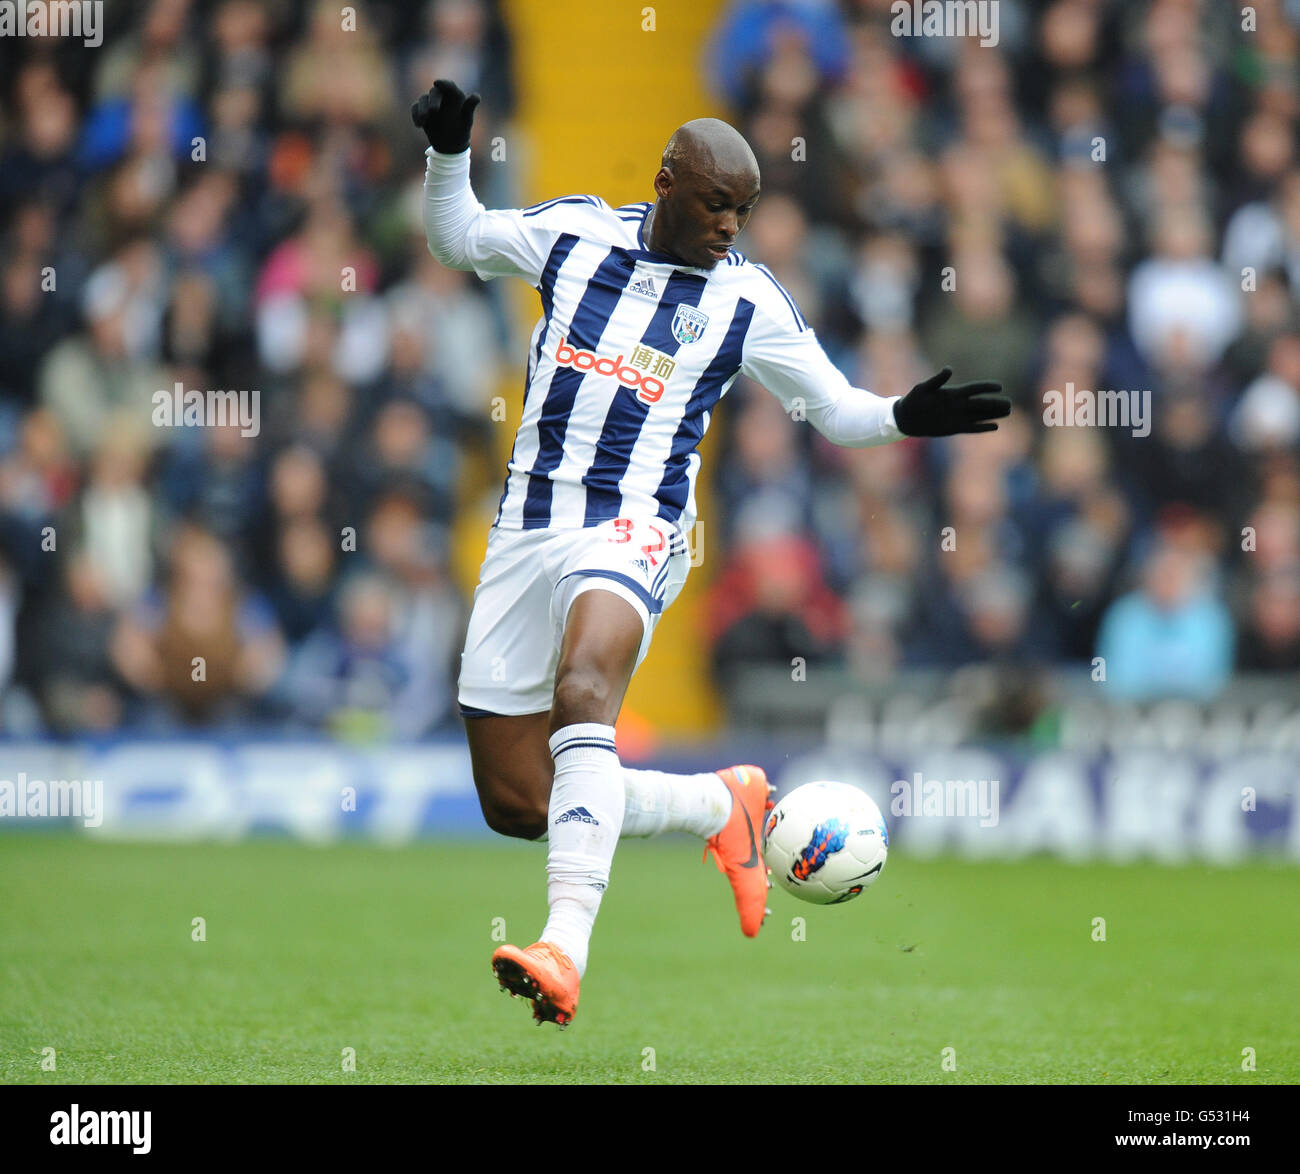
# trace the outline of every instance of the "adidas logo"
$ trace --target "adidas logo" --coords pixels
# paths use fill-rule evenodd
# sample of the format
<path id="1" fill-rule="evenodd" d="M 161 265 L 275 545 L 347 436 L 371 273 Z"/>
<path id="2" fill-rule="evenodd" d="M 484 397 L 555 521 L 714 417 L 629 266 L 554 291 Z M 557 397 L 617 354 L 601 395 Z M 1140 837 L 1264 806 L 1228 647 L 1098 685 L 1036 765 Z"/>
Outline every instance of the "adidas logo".
<path id="1" fill-rule="evenodd" d="M 576 807 L 564 813 L 556 819 L 556 823 L 560 824 L 573 821 L 578 821 L 594 825 L 598 825 L 598 820 L 594 817 L 583 807 Z"/>
<path id="2" fill-rule="evenodd" d="M 652 277 L 647 277 L 633 283 L 629 288 L 630 293 L 658 300 L 659 294 L 656 288 Z"/>

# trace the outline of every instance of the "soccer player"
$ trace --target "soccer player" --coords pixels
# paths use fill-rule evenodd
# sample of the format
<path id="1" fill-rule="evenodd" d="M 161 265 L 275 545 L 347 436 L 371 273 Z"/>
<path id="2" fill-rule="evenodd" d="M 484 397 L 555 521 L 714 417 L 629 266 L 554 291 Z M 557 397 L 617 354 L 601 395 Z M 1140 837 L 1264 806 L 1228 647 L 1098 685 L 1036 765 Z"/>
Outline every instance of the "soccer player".
<path id="1" fill-rule="evenodd" d="M 618 839 L 680 830 L 700 836 L 731 884 L 743 934 L 756 935 L 768 910 L 759 838 L 770 789 L 762 770 L 751 765 L 686 776 L 621 767 L 613 727 L 631 676 L 646 655 L 656 623 L 687 578 L 699 445 L 718 402 L 743 371 L 840 446 L 870 446 L 901 438 L 994 430 L 1011 405 L 994 382 L 945 387 L 947 368 L 901 397 L 883 398 L 853 387 L 830 362 L 790 295 L 764 266 L 748 261 L 734 246 L 759 197 L 760 177 L 753 153 L 740 133 L 719 119 L 693 119 L 672 134 L 653 182 L 657 201 L 613 208 L 594 195 L 571 195 L 518 210 L 485 211 L 470 187 L 469 135 L 479 97 L 441 79 L 412 106 L 412 120 L 428 137 L 424 216 L 428 247 L 439 263 L 488 277 L 524 278 L 540 294 L 542 315 L 530 340 L 523 412 L 469 620 L 458 688 L 477 791 L 488 826 L 503 835 L 547 841 L 548 919 L 537 943 L 497 948 L 491 962 L 502 988 L 532 1000 L 534 1019 L 566 1025 L 574 1015 L 590 937 Z"/>

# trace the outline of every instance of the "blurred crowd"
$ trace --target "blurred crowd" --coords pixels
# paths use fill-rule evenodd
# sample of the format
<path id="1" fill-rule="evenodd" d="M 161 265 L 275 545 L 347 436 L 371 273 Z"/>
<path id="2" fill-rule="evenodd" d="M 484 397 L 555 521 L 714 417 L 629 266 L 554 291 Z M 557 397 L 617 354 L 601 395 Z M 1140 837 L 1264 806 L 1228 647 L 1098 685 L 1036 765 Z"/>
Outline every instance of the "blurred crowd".
<path id="1" fill-rule="evenodd" d="M 895 396 L 947 364 L 957 380 L 1000 379 L 1017 408 L 996 434 L 847 451 L 788 423 L 776 401 L 742 382 L 720 424 L 726 435 L 716 480 L 727 565 L 714 587 L 709 614 L 716 670 L 724 683 L 753 664 L 844 663 L 866 680 L 886 680 L 909 666 L 1081 666 L 1115 698 L 1214 697 L 1234 673 L 1300 671 L 1300 4 L 1270 0 L 1248 6 L 1199 0 L 1000 0 L 998 45 L 980 48 L 977 38 L 895 37 L 889 0 L 753 0 L 731 4 L 709 47 L 706 75 L 756 149 L 765 191 L 740 246 L 793 291 L 832 356 L 856 385 Z M 1148 427 L 1048 426 L 1051 395 L 1141 391 L 1149 401 Z"/>
<path id="2" fill-rule="evenodd" d="M 889 0 L 748 0 L 730 5 L 707 51 L 706 77 L 759 155 L 765 194 L 740 246 L 792 290 L 831 355 L 857 385 L 893 396 L 948 363 L 958 379 L 999 378 L 1019 408 L 997 434 L 854 451 L 833 448 L 743 380 L 721 414 L 706 545 L 715 577 L 706 613 L 719 683 L 754 663 L 840 663 L 875 681 L 913 666 L 1092 664 L 1100 656 L 1116 696 L 1213 695 L 1234 671 L 1300 670 L 1300 160 L 1300 4 L 1279 0 L 1243 7 L 1204 0 L 999 0 L 999 43 L 892 35 Z M 404 108 L 437 75 L 483 93 L 474 142 L 482 148 L 512 117 L 512 46 L 496 0 L 389 0 L 349 28 L 346 6 L 313 0 L 147 0 L 105 7 L 106 41 L 92 52 L 66 39 L 0 38 L 0 728 L 16 734 L 250 728 L 416 738 L 454 722 L 454 680 L 466 602 L 448 575 L 449 526 L 465 507 L 466 463 L 491 458 L 490 398 L 519 365 L 499 287 L 441 267 L 427 255 L 420 218 L 423 155 Z M 152 396 L 179 383 L 186 389 L 259 389 L 258 426 L 155 427 Z M 1068 388 L 1148 391 L 1151 430 L 1045 425 L 1043 395 Z M 473 181 L 485 205 L 518 206 L 509 171 L 477 150 Z"/>
<path id="3" fill-rule="evenodd" d="M 370 6 L 350 24 L 346 5 L 297 0 L 154 0 L 105 7 L 106 40 L 92 51 L 69 39 L 0 38 L 0 729 L 21 734 L 264 727 L 362 737 L 417 737 L 455 721 L 453 683 L 466 603 L 448 576 L 448 529 L 460 506 L 462 464 L 488 446 L 489 404 L 507 343 L 507 321 L 491 287 L 434 263 L 421 228 L 423 145 L 405 110 L 434 76 L 451 76 L 485 95 L 476 135 L 496 134 L 512 109 L 510 41 L 491 0 L 415 0 Z M 256 426 L 155 427 L 153 394 L 180 384 L 187 390 L 258 389 Z M 515 203 L 500 167 L 474 177 L 485 202 Z"/>

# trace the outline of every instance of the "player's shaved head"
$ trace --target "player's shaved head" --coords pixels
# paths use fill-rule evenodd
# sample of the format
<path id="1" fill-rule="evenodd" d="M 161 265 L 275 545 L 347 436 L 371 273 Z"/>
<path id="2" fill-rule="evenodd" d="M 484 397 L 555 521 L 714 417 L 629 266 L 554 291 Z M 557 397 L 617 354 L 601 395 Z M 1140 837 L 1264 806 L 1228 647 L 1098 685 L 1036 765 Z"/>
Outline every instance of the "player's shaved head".
<path id="1" fill-rule="evenodd" d="M 715 118 L 697 118 L 682 125 L 669 137 L 654 184 L 658 199 L 646 222 L 646 240 L 652 251 L 662 252 L 695 267 L 711 268 L 723 259 L 751 212 L 759 194 L 759 169 L 754 153 L 743 136 L 732 125 Z"/>
<path id="2" fill-rule="evenodd" d="M 757 183 L 759 174 L 757 161 L 747 141 L 733 126 L 717 118 L 702 118 L 689 121 L 678 128 L 669 139 L 662 156 L 661 165 L 678 172 L 685 168 L 705 178 L 712 178 L 718 174 L 732 175 L 747 174 Z"/>

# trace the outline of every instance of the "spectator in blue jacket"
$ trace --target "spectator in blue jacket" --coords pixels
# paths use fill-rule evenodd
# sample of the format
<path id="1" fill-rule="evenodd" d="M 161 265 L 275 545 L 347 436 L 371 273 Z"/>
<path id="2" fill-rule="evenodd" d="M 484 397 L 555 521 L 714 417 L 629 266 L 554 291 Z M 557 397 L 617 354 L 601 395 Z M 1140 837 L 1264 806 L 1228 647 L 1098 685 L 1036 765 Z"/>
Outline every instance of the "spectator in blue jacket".
<path id="1" fill-rule="evenodd" d="M 1214 581 L 1202 553 L 1165 541 L 1148 556 L 1140 590 L 1119 597 L 1107 610 L 1100 629 L 1097 652 L 1104 661 L 1106 690 L 1116 698 L 1143 701 L 1175 696 L 1209 700 L 1221 690 L 1231 674 L 1234 652 L 1234 633 L 1229 609 L 1207 584 Z"/>

